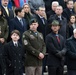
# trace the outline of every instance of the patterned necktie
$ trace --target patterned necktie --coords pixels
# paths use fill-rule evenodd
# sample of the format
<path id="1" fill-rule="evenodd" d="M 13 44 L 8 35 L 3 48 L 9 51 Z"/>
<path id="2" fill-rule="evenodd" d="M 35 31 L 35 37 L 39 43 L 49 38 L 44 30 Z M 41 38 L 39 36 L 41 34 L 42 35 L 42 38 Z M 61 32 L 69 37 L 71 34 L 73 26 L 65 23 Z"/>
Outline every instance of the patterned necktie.
<path id="1" fill-rule="evenodd" d="M 43 23 L 44 25 L 45 23 L 44 18 L 41 18 L 41 19 Z"/>
<path id="2" fill-rule="evenodd" d="M 20 22 L 23 27 L 23 22 L 21 18 L 20 21 Z"/>

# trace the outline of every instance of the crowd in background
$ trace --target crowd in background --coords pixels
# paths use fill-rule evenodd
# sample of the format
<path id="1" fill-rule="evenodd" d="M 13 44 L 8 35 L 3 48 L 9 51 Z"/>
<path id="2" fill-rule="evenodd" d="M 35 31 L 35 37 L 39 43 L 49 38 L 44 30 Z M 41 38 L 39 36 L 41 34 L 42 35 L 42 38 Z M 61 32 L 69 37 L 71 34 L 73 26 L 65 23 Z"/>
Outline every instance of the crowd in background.
<path id="1" fill-rule="evenodd" d="M 67 65 L 68 71 L 67 69 L 68 75 L 76 75 L 76 44 L 76 4 L 75 0 L 0 0 L 0 61 L 0 75 L 24 75 L 22 74 L 26 73 L 26 75 L 44 75 L 44 72 L 46 72 L 46 66 L 48 66 L 48 75 L 63 75 L 63 69 L 64 65 Z M 19 46 L 17 48 L 15 47 L 14 46 L 14 39 Z M 60 39 L 58 42 L 57 35 Z M 34 74 L 35 70 L 37 72 Z"/>

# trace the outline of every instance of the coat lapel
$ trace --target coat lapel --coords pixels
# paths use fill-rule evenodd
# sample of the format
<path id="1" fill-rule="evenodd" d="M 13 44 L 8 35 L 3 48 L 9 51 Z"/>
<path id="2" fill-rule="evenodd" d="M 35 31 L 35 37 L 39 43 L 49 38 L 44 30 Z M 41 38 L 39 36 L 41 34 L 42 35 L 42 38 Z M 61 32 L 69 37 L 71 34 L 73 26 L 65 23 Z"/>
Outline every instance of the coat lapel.
<path id="1" fill-rule="evenodd" d="M 62 49 L 62 40 L 59 34 L 60 42 L 60 44 L 59 44 Z"/>
<path id="2" fill-rule="evenodd" d="M 15 17 L 15 20 L 18 26 L 18 27 L 22 28 L 22 26 L 17 17 Z"/>
<path id="3" fill-rule="evenodd" d="M 10 43 L 10 47 L 14 53 L 18 54 L 21 49 L 21 46 L 18 42 L 18 48 L 15 47 L 12 41 Z"/>

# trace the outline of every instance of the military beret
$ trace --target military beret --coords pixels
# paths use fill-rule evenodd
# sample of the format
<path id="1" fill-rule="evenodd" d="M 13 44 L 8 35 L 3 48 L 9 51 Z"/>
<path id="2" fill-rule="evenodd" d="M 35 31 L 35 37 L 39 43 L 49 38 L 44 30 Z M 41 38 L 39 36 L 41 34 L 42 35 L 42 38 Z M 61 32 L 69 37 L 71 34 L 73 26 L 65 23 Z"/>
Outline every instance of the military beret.
<path id="1" fill-rule="evenodd" d="M 59 25 L 60 27 L 59 21 L 55 20 L 53 20 L 51 24 L 52 25 Z"/>
<path id="2" fill-rule="evenodd" d="M 38 22 L 37 19 L 34 18 L 30 20 L 29 25 L 32 25 L 30 24 Z"/>

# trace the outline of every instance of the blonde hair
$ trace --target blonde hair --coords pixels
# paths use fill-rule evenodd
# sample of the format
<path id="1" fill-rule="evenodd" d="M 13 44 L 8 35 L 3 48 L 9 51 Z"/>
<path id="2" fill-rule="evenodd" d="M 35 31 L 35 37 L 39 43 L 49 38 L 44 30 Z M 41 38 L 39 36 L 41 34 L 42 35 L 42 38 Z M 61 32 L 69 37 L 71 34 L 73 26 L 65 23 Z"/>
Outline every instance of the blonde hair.
<path id="1" fill-rule="evenodd" d="M 28 5 L 29 7 L 29 13 L 32 15 L 31 11 L 30 6 L 28 3 L 24 3 L 23 7 L 23 9 L 25 5 Z"/>

